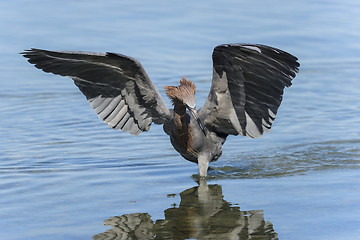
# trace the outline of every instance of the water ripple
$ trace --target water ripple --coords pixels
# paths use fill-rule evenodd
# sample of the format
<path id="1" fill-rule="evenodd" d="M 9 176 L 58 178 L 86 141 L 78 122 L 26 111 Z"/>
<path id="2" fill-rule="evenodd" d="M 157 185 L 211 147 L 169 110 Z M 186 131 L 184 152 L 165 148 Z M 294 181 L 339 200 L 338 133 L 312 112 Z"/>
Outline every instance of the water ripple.
<path id="1" fill-rule="evenodd" d="M 214 164 L 209 174 L 211 179 L 216 179 L 233 178 L 237 179 L 250 178 L 263 178 L 280 177 L 292 175 L 304 174 L 308 172 L 339 169 L 356 169 L 360 168 L 360 139 L 335 141 L 316 142 L 318 143 L 292 145 L 282 149 L 278 149 L 270 153 L 266 152 L 254 154 L 249 154 L 237 156 L 226 161 L 220 161 Z"/>

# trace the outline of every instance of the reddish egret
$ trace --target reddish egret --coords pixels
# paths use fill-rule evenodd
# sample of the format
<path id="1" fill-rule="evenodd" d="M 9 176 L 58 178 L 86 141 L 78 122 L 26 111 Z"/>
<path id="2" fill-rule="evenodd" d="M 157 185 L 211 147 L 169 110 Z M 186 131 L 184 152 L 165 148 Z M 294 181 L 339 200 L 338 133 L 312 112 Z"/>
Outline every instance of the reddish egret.
<path id="1" fill-rule="evenodd" d="M 218 159 L 222 152 L 222 146 L 229 134 L 247 136 L 252 138 L 259 137 L 265 132 L 269 132 L 282 100 L 284 88 L 289 87 L 298 70 L 299 64 L 296 57 L 282 50 L 260 44 L 224 44 L 215 47 L 212 55 L 213 61 L 213 78 L 209 95 L 203 107 L 197 111 L 195 101 L 195 84 L 185 78 L 181 79 L 179 86 L 165 86 L 166 95 L 172 100 L 174 108 L 170 109 L 166 106 L 156 87 L 149 78 L 142 66 L 136 59 L 124 55 L 113 53 L 100 54 L 80 52 L 64 52 L 35 49 L 27 50 L 22 53 L 36 67 L 50 73 L 71 77 L 76 85 L 89 101 L 91 106 L 102 120 L 115 130 L 120 129 L 136 134 L 149 130 L 152 123 L 163 124 L 164 131 L 169 135 L 172 145 L 185 159 L 198 164 L 200 177 L 206 177 L 209 163 Z"/>

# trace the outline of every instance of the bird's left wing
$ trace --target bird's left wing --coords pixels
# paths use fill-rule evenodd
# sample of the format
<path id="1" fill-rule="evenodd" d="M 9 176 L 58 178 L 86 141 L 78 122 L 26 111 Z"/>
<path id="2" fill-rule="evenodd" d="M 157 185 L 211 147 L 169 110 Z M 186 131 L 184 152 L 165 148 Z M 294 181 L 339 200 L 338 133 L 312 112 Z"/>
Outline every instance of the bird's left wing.
<path id="1" fill-rule="evenodd" d="M 205 126 L 212 131 L 217 133 L 224 134 L 242 135 L 252 137 L 259 137 L 265 132 L 269 131 L 274 120 L 282 99 L 284 88 L 292 85 L 291 81 L 295 76 L 298 71 L 299 64 L 297 58 L 286 52 L 272 47 L 258 44 L 226 44 L 215 47 L 213 54 L 213 78 L 209 96 L 203 108 L 199 110 L 199 115 Z"/>
<path id="2" fill-rule="evenodd" d="M 80 52 L 60 52 L 35 49 L 31 49 L 21 53 L 27 58 L 29 62 L 45 72 L 49 72 L 58 75 L 71 77 L 76 85 L 86 97 L 92 107 L 101 119 L 111 127 L 115 129 L 121 129 L 124 131 L 128 131 L 133 134 L 138 134 L 144 131 L 148 131 L 152 122 L 160 125 L 170 118 L 170 113 L 157 89 L 148 76 L 142 66 L 137 60 L 124 55 L 113 53 L 99 54 Z"/>

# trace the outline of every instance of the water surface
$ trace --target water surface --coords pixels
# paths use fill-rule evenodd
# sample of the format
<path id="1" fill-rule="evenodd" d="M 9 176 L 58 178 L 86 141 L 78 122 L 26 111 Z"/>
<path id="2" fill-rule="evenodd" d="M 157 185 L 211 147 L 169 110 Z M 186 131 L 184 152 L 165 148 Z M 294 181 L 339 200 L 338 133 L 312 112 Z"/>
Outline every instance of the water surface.
<path id="1" fill-rule="evenodd" d="M 214 2 L 202 1 L 177 3 L 165 1 L 135 1 L 124 3 L 117 1 L 32 1 L 21 0 L 0 2 L 0 69 L 1 73 L 0 106 L 0 239 L 117 239 L 147 239 L 185 238 L 208 239 L 248 239 L 257 237 L 263 239 L 360 239 L 359 183 L 360 135 L 360 41 L 360 4 L 354 1 L 260 1 L 243 2 L 231 0 Z M 58 50 L 112 51 L 135 57 L 141 62 L 169 106 L 170 102 L 164 95 L 162 87 L 166 85 L 176 85 L 183 75 L 197 84 L 197 106 L 202 106 L 208 94 L 212 75 L 211 53 L 215 45 L 232 42 L 263 43 L 283 49 L 297 56 L 301 64 L 300 71 L 291 88 L 285 90 L 284 99 L 270 134 L 258 139 L 230 136 L 224 146 L 223 156 L 213 164 L 206 184 L 197 182 L 197 166 L 181 158 L 172 147 L 161 126 L 152 126 L 149 132 L 134 136 L 111 130 L 98 119 L 83 96 L 69 79 L 43 73 L 26 62 L 18 53 L 31 47 Z"/>

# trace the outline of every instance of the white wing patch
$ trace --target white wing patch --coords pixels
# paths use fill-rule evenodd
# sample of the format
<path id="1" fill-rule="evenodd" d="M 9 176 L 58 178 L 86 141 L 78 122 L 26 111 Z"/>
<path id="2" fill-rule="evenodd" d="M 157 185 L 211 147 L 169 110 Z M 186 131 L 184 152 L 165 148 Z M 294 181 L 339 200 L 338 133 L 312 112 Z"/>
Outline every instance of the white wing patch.
<path id="1" fill-rule="evenodd" d="M 256 47 L 256 46 L 242 45 L 242 47 L 249 49 L 254 50 L 261 54 L 262 53 L 260 48 Z"/>
<path id="2" fill-rule="evenodd" d="M 272 124 L 273 123 L 276 116 L 275 112 L 274 114 L 270 109 L 268 109 L 268 113 L 270 117 L 269 120 L 270 123 Z"/>
<path id="3" fill-rule="evenodd" d="M 125 99 L 120 95 L 113 98 L 102 97 L 100 94 L 99 96 L 89 99 L 90 105 L 98 115 L 98 117 L 108 124 L 108 126 L 116 130 L 121 129 L 124 133 L 124 131 L 128 131 L 133 134 L 137 135 L 142 132 L 133 116 L 130 115 L 129 107 L 126 103 Z"/>
<path id="4" fill-rule="evenodd" d="M 248 136 L 252 138 L 254 138 L 262 136 L 262 135 L 254 122 L 248 114 L 249 113 L 245 112 L 246 120 L 246 136 Z M 266 133 L 270 132 L 271 126 L 274 121 L 276 114 L 274 113 L 269 109 L 268 108 L 269 117 L 268 122 L 263 119 L 262 120 L 262 129 L 264 133 Z"/>
<path id="5" fill-rule="evenodd" d="M 271 125 L 267 123 L 263 118 L 262 120 L 262 126 L 263 132 L 267 133 L 270 132 Z"/>
<path id="6" fill-rule="evenodd" d="M 246 126 L 245 131 L 246 129 L 246 135 L 252 138 L 259 137 L 262 135 L 258 129 L 255 123 L 254 122 L 250 117 L 247 112 L 245 112 L 246 120 Z"/>

